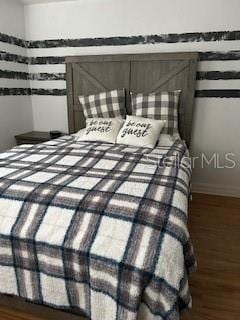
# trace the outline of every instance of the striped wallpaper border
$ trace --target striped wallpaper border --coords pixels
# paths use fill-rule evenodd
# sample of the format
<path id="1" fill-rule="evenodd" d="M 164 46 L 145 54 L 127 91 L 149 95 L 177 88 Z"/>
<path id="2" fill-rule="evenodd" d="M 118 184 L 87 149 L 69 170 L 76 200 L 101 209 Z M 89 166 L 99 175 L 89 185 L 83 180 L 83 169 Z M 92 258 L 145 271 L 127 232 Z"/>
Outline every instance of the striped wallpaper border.
<path id="1" fill-rule="evenodd" d="M 0 33 L 0 42 L 2 42 L 28 49 L 46 48 L 79 47 L 104 46 L 112 46 L 138 44 L 176 43 L 185 42 L 227 41 L 240 40 L 240 31 L 218 31 L 216 32 L 207 32 L 203 33 L 199 32 L 191 33 L 167 34 L 140 36 L 118 37 L 96 38 L 72 39 L 64 39 L 33 41 L 28 41 L 12 36 L 6 34 Z M 29 57 L 11 53 L 4 51 L 0 51 L 0 61 L 12 62 L 20 64 L 31 65 L 61 65 L 65 63 L 65 56 L 45 56 Z M 0 70 L 0 79 L 48 81 L 54 80 L 66 81 L 66 74 L 62 72 L 49 73 L 45 72 L 34 73 L 5 70 Z M 66 89 L 55 89 L 13 88 L 0 88 L 0 96 L 7 95 L 41 95 L 66 96 Z M 221 61 L 240 60 L 240 50 L 231 50 L 229 51 L 208 51 L 199 53 L 201 61 Z M 197 73 L 197 80 L 233 80 L 240 79 L 240 71 L 228 70 L 230 71 L 201 71 Z M 195 97 L 217 98 L 240 98 L 240 89 L 212 89 L 210 90 L 196 90 Z"/>
<path id="2" fill-rule="evenodd" d="M 195 97 L 202 98 L 240 98 L 240 90 L 238 89 L 217 89 L 213 90 L 196 90 L 195 93 Z"/>
<path id="3" fill-rule="evenodd" d="M 215 51 L 203 52 L 199 52 L 200 60 L 201 61 L 217 61 L 236 60 L 240 60 L 240 50 L 238 51 L 221 51 L 217 52 Z M 54 64 L 64 64 L 65 62 L 65 56 L 45 56 L 41 57 L 29 57 L 27 62 L 31 65 L 35 65 Z"/>
<path id="4" fill-rule="evenodd" d="M 28 57 L 16 54 L 9 53 L 5 51 L 0 51 L 0 61 L 12 62 L 16 63 L 25 64 L 29 64 L 29 59 Z"/>
<path id="5" fill-rule="evenodd" d="M 233 50 L 229 51 L 214 51 L 200 52 L 200 60 L 203 61 L 217 61 L 236 60 L 240 60 L 240 51 L 236 50 Z"/>
<path id="6" fill-rule="evenodd" d="M 0 68 L 0 78 L 9 79 L 19 80 L 23 80 L 50 81 L 59 81 L 57 80 L 65 81 L 66 79 L 66 73 L 36 73 L 20 72 L 16 71 L 2 70 Z"/>
<path id="7" fill-rule="evenodd" d="M 5 70 L 0 69 L 0 78 L 5 79 L 23 80 L 29 80 L 29 73 L 27 72 L 21 72 Z"/>
<path id="8" fill-rule="evenodd" d="M 69 39 L 63 39 L 41 40 L 32 40 L 28 41 L 12 36 L 6 34 L 0 33 L 0 41 L 6 43 L 26 48 L 45 48 L 68 47 L 77 47 L 100 46 L 108 46 L 140 44 L 172 43 L 187 42 L 198 42 L 221 41 L 225 41 L 240 40 L 240 30 L 235 30 L 233 31 L 222 31 L 204 32 L 182 33 L 177 33 L 148 35 L 128 36 L 104 37 L 91 38 Z"/>
<path id="9" fill-rule="evenodd" d="M 0 33 L 0 40 L 1 42 L 9 44 L 18 46 L 23 48 L 27 48 L 28 46 L 28 41 L 18 38 L 17 37 L 2 33 Z"/>
<path id="10" fill-rule="evenodd" d="M 49 65 L 60 64 L 64 64 L 65 62 L 65 56 L 49 56 L 33 57 L 29 57 L 16 54 L 9 53 L 5 51 L 0 51 L 0 61 L 14 62 L 17 63 L 33 65 L 44 65 L 51 64 Z M 200 60 L 201 61 L 223 61 L 240 60 L 240 50 L 238 51 L 234 50 L 236 51 L 217 51 L 199 52 Z"/>
<path id="11" fill-rule="evenodd" d="M 67 90 L 65 89 L 44 89 L 38 88 L 40 89 L 32 88 L 0 88 L 0 96 L 4 96 L 27 95 L 32 96 L 30 95 L 51 96 L 66 96 L 67 94 Z M 236 89 L 215 89 L 211 90 L 196 90 L 195 93 L 195 97 L 198 98 L 240 98 L 240 90 Z"/>
<path id="12" fill-rule="evenodd" d="M 0 88 L 0 96 L 17 96 L 15 95 L 24 96 L 38 95 L 43 96 L 66 96 L 67 94 L 67 93 L 66 89 L 44 89 L 26 88 Z"/>
<path id="13" fill-rule="evenodd" d="M 125 45 L 146 44 L 169 43 L 190 42 L 223 41 L 240 40 L 240 31 L 219 31 L 215 32 L 208 32 L 182 33 L 160 34 L 141 36 L 143 35 L 135 36 L 106 37 L 92 38 L 70 39 L 42 40 L 43 41 L 28 41 L 28 48 L 45 48 L 68 47 L 78 47 L 101 46 L 120 46 Z"/>
<path id="14" fill-rule="evenodd" d="M 197 72 L 197 80 L 233 80 L 240 79 L 240 71 L 200 71 L 202 72 Z"/>
<path id="15" fill-rule="evenodd" d="M 23 72 L 4 70 L 0 69 L 0 79 L 8 79 L 21 80 L 42 81 L 65 81 L 66 79 L 66 73 L 61 72 L 49 73 L 33 73 Z M 197 72 L 197 80 L 239 80 L 240 78 L 240 71 L 199 71 L 201 72 Z"/>
<path id="16" fill-rule="evenodd" d="M 28 61 L 30 65 L 37 65 L 54 64 L 64 64 L 65 62 L 65 56 L 44 56 L 42 57 L 31 57 L 27 58 L 29 59 Z"/>
<path id="17" fill-rule="evenodd" d="M 0 88 L 0 96 L 15 96 L 17 95 L 22 96 L 31 95 L 31 89 L 29 88 Z"/>

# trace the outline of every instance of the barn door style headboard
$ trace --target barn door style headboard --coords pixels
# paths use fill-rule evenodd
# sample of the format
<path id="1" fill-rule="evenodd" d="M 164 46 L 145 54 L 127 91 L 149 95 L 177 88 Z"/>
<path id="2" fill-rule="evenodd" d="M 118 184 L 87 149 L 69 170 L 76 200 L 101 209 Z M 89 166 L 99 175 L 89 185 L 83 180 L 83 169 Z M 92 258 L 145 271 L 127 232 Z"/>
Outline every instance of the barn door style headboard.
<path id="1" fill-rule="evenodd" d="M 128 114 L 131 114 L 131 108 L 129 92 L 138 93 L 145 93 L 165 91 L 170 91 L 180 89 L 182 90 L 179 107 L 179 130 L 181 136 L 189 146 L 191 137 L 192 118 L 193 110 L 195 87 L 198 53 L 194 52 L 188 53 L 164 53 L 142 54 L 101 55 L 99 56 L 76 56 L 66 57 L 67 83 L 68 113 L 69 133 L 75 133 L 80 129 L 85 127 L 85 119 L 78 98 L 79 95 L 88 95 L 110 90 L 126 88 L 127 92 L 126 102 Z"/>

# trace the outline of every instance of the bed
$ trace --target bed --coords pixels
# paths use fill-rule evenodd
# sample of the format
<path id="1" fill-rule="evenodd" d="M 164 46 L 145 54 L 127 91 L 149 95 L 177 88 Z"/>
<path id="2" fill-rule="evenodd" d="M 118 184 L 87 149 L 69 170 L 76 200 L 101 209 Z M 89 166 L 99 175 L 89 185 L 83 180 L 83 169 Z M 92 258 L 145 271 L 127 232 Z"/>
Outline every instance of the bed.
<path id="1" fill-rule="evenodd" d="M 42 312 L 52 319 L 61 319 L 126 320 L 175 320 L 180 319 L 180 311 L 191 306 L 191 298 L 188 286 L 188 273 L 197 266 L 187 227 L 187 211 L 191 177 L 191 169 L 186 163 L 189 153 L 197 61 L 198 53 L 172 53 L 164 54 L 66 57 L 69 133 L 73 134 L 85 126 L 85 121 L 78 100 L 78 95 L 95 93 L 116 88 L 125 88 L 134 92 L 146 92 L 181 89 L 182 93 L 179 108 L 179 128 L 182 140 L 176 140 L 172 145 L 148 149 L 100 143 L 78 142 L 73 135 L 67 136 L 34 146 L 26 145 L 18 146 L 0 155 L 0 303 L 17 306 L 31 312 Z M 130 99 L 127 95 L 126 104 L 131 115 Z M 53 308 L 68 311 L 64 313 L 54 312 Z M 161 165 L 167 158 L 167 165 Z"/>

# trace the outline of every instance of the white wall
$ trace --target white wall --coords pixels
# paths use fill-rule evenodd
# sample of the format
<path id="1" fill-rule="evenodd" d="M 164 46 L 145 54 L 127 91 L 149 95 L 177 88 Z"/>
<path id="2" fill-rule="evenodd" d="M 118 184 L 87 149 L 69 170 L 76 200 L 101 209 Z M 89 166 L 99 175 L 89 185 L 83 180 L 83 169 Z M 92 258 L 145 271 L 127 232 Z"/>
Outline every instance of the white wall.
<path id="1" fill-rule="evenodd" d="M 240 5 L 239 0 L 201 0 L 176 0 L 172 1 L 158 0 L 123 0 L 119 1 L 109 0 L 82 0 L 66 3 L 60 3 L 25 6 L 26 28 L 26 39 L 31 40 L 106 37 L 174 33 L 240 30 Z M 231 99 L 209 98 L 196 98 L 192 151 L 193 155 L 198 155 L 204 152 L 209 155 L 217 151 L 221 156 L 226 152 L 235 152 L 240 163 L 239 145 L 240 133 L 239 121 L 240 117 L 240 98 Z M 240 50 L 240 40 L 228 41 L 194 42 L 167 44 L 114 46 L 38 49 L 28 49 L 28 56 L 55 56 L 114 53 L 127 53 L 175 51 L 221 51 Z M 40 96 L 32 97 L 34 129 L 46 129 L 57 128 L 65 131 L 67 127 L 66 106 L 66 97 Z M 213 192 L 235 194 L 240 195 L 239 179 L 240 170 L 239 165 L 234 169 L 215 170 L 210 167 L 202 169 L 198 167 L 194 171 L 193 179 L 195 188 Z M 235 61 L 205 61 L 199 63 L 199 71 L 220 70 L 224 71 L 235 70 L 240 71 L 239 59 Z M 239 89 L 240 80 L 205 80 L 197 82 L 197 89 Z M 64 65 L 33 65 L 29 67 L 31 72 L 64 72 Z M 33 86 L 39 88 L 66 88 L 66 81 L 34 81 Z M 58 109 L 58 120 L 51 116 Z"/>
<path id="2" fill-rule="evenodd" d="M 7 34 L 12 35 L 19 38 L 25 38 L 25 33 L 24 14 L 24 10 L 23 5 L 19 2 L 21 1 L 9 0 L 1 0 L 0 3 L 0 32 L 3 33 Z"/>
<path id="3" fill-rule="evenodd" d="M 0 151 L 6 150 L 16 144 L 13 136 L 33 129 L 33 124 L 31 102 L 31 96 L 0 96 Z M 24 7 L 19 1 L 9 0 L 0 0 L 0 32 L 8 35 L 17 37 L 22 39 L 25 38 Z M 28 72 L 28 66 L 26 65 L 13 62 L 9 62 L 1 60 L 0 63 L 0 69 L 3 70 L 19 71 Z M 0 41 L 0 51 L 4 51 L 8 53 L 19 54 L 23 56 L 27 54 L 26 49 L 15 45 L 5 43 Z M 5 79 L 0 79 L 0 88 L 12 88 L 29 86 L 28 81 Z"/>
<path id="4" fill-rule="evenodd" d="M 200 4 L 198 0 L 174 0 L 170 1 L 160 0 L 150 0 L 147 2 L 144 0 L 123 0 L 119 1 L 109 0 L 90 0 L 88 1 L 82 0 L 65 3 L 57 3 L 33 5 L 26 7 L 26 33 L 27 39 L 38 40 L 44 39 L 67 38 L 82 38 L 86 37 L 132 35 L 170 33 L 223 30 L 237 30 L 239 27 L 239 0 L 234 0 L 227 1 L 223 0 L 202 0 Z"/>

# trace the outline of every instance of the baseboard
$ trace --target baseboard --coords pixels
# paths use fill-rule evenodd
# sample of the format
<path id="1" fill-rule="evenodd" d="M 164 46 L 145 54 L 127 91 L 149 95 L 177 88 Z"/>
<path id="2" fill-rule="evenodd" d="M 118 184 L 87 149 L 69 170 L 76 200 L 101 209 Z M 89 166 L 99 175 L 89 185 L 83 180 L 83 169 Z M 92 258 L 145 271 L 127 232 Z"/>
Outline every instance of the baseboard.
<path id="1" fill-rule="evenodd" d="M 235 187 L 224 185 L 215 184 L 201 183 L 193 183 L 192 187 L 192 191 L 198 193 L 203 193 L 217 195 L 225 196 L 236 197 L 240 198 L 240 185 L 239 187 Z"/>

